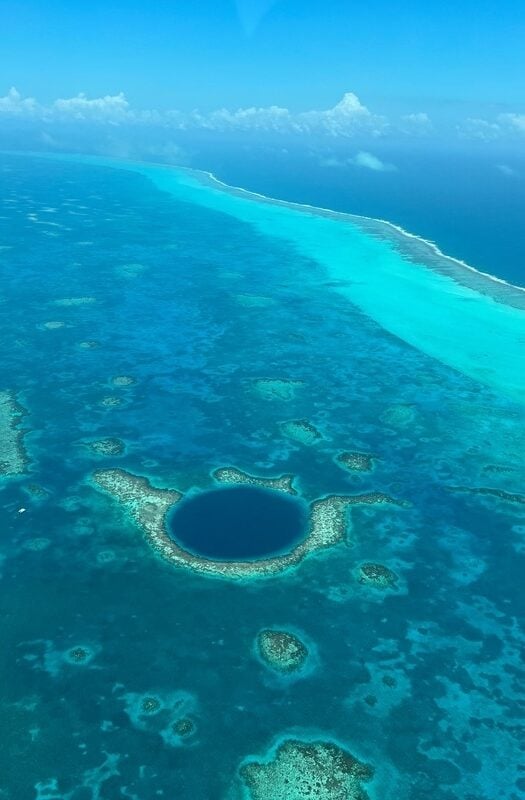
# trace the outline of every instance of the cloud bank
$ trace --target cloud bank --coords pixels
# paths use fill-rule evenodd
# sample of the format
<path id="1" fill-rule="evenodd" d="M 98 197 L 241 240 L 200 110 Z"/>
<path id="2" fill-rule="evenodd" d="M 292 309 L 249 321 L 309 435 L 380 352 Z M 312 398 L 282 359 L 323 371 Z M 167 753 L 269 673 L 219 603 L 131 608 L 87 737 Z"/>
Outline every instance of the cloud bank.
<path id="1" fill-rule="evenodd" d="M 173 131 L 209 131 L 223 133 L 263 133 L 277 135 L 305 135 L 338 139 L 365 138 L 370 140 L 396 136 L 406 137 L 451 136 L 486 142 L 502 139 L 524 140 L 525 136 L 525 114 L 517 112 L 502 113 L 491 119 L 468 118 L 451 127 L 450 122 L 443 131 L 439 129 L 425 112 L 419 111 L 394 118 L 372 111 L 352 92 L 347 92 L 337 104 L 327 109 L 293 112 L 287 108 L 275 105 L 264 107 L 250 107 L 234 109 L 221 108 L 209 112 L 172 110 L 160 111 L 155 109 L 143 110 L 133 108 L 123 93 L 92 98 L 82 93 L 70 98 L 59 98 L 45 106 L 32 97 L 24 97 L 12 87 L 0 100 L 0 121 L 37 122 L 49 125 L 54 123 L 91 124 L 109 126 L 152 126 Z M 354 165 L 378 171 L 392 171 L 392 165 L 381 164 L 364 151 L 355 158 Z"/>

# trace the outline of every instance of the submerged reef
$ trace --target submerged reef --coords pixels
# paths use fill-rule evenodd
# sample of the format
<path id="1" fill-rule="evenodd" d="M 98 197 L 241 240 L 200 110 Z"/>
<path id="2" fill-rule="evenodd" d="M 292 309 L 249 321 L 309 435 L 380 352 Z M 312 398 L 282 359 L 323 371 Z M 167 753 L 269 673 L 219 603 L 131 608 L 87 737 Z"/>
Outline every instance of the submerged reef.
<path id="1" fill-rule="evenodd" d="M 55 300 L 53 304 L 60 307 L 75 307 L 85 305 L 89 305 L 97 302 L 95 297 L 87 296 L 79 297 L 64 298 Z"/>
<path id="2" fill-rule="evenodd" d="M 344 451 L 335 456 L 334 459 L 337 465 L 350 472 L 359 471 L 371 471 L 374 465 L 373 463 L 374 457 L 370 454 L 352 451 Z"/>
<path id="3" fill-rule="evenodd" d="M 182 493 L 172 489 L 159 489 L 152 487 L 147 479 L 119 469 L 96 470 L 92 475 L 94 484 L 115 498 L 132 516 L 144 533 L 150 545 L 164 558 L 174 564 L 185 567 L 202 574 L 234 579 L 261 577 L 274 574 L 295 566 L 311 553 L 333 546 L 345 540 L 348 522 L 348 508 L 352 505 L 378 503 L 399 503 L 386 495 L 379 493 L 351 496 L 330 496 L 310 502 L 308 529 L 305 537 L 290 552 L 252 561 L 223 561 L 207 559 L 183 549 L 168 533 L 167 514 L 183 497 Z M 250 483 L 291 493 L 292 477 L 270 478 L 257 478 L 230 467 L 218 470 L 213 474 L 216 480 L 232 483 Z"/>
<path id="4" fill-rule="evenodd" d="M 445 487 L 450 491 L 457 492 L 463 492 L 473 494 L 477 494 L 496 498 L 508 502 L 518 504 L 525 504 L 525 495 L 515 493 L 511 493 L 501 489 L 486 487 L 480 487 L 449 486 Z"/>
<path id="5" fill-rule="evenodd" d="M 258 378 L 253 381 L 253 386 L 256 393 L 262 398 L 268 400 L 280 400 L 287 401 L 292 400 L 295 396 L 296 390 L 303 386 L 303 382 L 299 380 L 268 378 Z"/>
<path id="6" fill-rule="evenodd" d="M 379 419 L 384 423 L 396 427 L 403 428 L 408 426 L 415 420 L 416 414 L 412 405 L 408 404 L 397 404 L 390 406 L 380 415 Z"/>
<path id="7" fill-rule="evenodd" d="M 279 424 L 280 430 L 286 437 L 291 439 L 304 445 L 310 446 L 315 444 L 323 438 L 322 435 L 315 426 L 306 419 L 299 419 L 286 421 Z"/>
<path id="8" fill-rule="evenodd" d="M 9 476 L 25 473 L 28 461 L 23 441 L 25 431 L 19 428 L 22 416 L 26 413 L 25 409 L 17 403 L 15 396 L 11 391 L 0 391 L 0 475 Z"/>
<path id="9" fill-rule="evenodd" d="M 100 401 L 100 405 L 108 408 L 115 407 L 122 405 L 123 400 L 119 397 L 113 396 L 106 396 Z"/>
<path id="10" fill-rule="evenodd" d="M 295 739 L 284 739 L 265 761 L 246 760 L 240 767 L 239 774 L 249 792 L 250 800 L 365 800 L 368 796 L 361 784 L 373 778 L 373 770 L 371 766 L 361 762 L 343 747 L 330 741 L 303 741 Z"/>
<path id="11" fill-rule="evenodd" d="M 197 726 L 194 719 L 197 709 L 197 698 L 188 692 L 181 690 L 172 692 L 160 692 L 141 694 L 131 692 L 124 695 L 125 711 L 133 726 L 139 730 L 160 736 L 166 744 L 172 747 L 179 747 L 187 744 L 197 731 Z"/>
<path id="12" fill-rule="evenodd" d="M 373 585 L 374 587 L 384 589 L 391 588 L 395 588 L 399 579 L 397 574 L 382 564 L 376 563 L 364 563 L 359 568 L 359 582 L 363 584 Z"/>
<path id="13" fill-rule="evenodd" d="M 132 385 L 136 383 L 136 380 L 132 376 L 122 375 L 112 377 L 111 382 L 114 386 L 123 387 L 127 387 Z"/>
<path id="14" fill-rule="evenodd" d="M 47 330 L 56 330 L 65 327 L 65 322 L 61 321 L 53 320 L 52 321 L 48 321 L 44 323 L 43 323 L 42 327 L 46 329 Z"/>
<path id="15" fill-rule="evenodd" d="M 258 656 L 265 665 L 280 673 L 289 673 L 298 671 L 303 667 L 308 657 L 308 649 L 298 636 L 286 630 L 270 629 L 264 629 L 259 632 L 256 641 L 256 648 Z"/>
<path id="16" fill-rule="evenodd" d="M 270 296 L 241 293 L 235 296 L 238 303 L 243 306 L 250 308 L 258 308 L 273 305 L 275 301 Z"/>
<path id="17" fill-rule="evenodd" d="M 117 438 L 105 438 L 85 443 L 85 446 L 98 455 L 103 456 L 119 456 L 123 454 L 125 450 L 124 442 Z"/>
<path id="18" fill-rule="evenodd" d="M 288 474 L 275 478 L 269 478 L 254 476 L 240 470 L 234 467 L 219 468 L 212 472 L 212 477 L 216 482 L 224 484 L 257 486 L 261 488 L 284 492 L 296 496 L 297 492 L 293 486 L 293 476 Z"/>

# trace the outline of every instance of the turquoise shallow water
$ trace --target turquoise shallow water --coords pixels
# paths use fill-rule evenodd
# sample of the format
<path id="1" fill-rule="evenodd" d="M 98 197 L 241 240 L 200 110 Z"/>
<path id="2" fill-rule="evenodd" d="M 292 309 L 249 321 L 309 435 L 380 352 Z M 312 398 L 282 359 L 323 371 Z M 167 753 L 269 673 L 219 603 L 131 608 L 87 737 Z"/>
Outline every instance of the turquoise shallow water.
<path id="1" fill-rule="evenodd" d="M 10 391 L 27 413 L 23 419 L 26 472 L 2 479 L 1 514 L 3 748 L 0 754 L 0 787 L 5 798 L 251 798 L 237 770 L 245 758 L 263 756 L 280 737 L 334 739 L 376 770 L 366 790 L 372 798 L 519 798 L 525 788 L 523 757 L 523 575 L 525 523 L 523 512 L 523 312 L 512 290 L 483 284 L 481 292 L 462 285 L 429 255 L 428 266 L 386 229 L 276 204 L 222 188 L 196 174 L 141 165 L 4 156 L 1 160 L 1 391 Z M 306 502 L 331 494 L 385 492 L 407 504 L 353 506 L 346 540 L 275 577 L 239 582 L 203 577 L 160 560 L 124 508 L 90 482 L 94 469 L 116 466 L 182 492 L 213 487 L 212 470 L 229 464 L 263 477 L 291 473 Z M 296 676 L 275 675 L 253 653 L 259 630 L 281 626 L 301 636 L 312 651 L 310 667 Z M 381 562 L 398 575 L 396 584 L 384 590 L 359 582 L 362 562 Z M 373 455 L 374 470 L 347 472 L 334 459 L 343 450 Z M 307 419 L 321 435 L 307 443 L 285 436 L 282 422 Z M 258 393 L 259 378 L 297 381 L 291 393 Z M 101 456 L 89 445 L 103 438 L 120 439 L 125 452 Z M 194 731 L 187 739 L 174 736 L 169 724 L 180 715 L 193 721 Z M 144 696 L 157 698 L 163 713 L 146 716 L 140 711 Z"/>

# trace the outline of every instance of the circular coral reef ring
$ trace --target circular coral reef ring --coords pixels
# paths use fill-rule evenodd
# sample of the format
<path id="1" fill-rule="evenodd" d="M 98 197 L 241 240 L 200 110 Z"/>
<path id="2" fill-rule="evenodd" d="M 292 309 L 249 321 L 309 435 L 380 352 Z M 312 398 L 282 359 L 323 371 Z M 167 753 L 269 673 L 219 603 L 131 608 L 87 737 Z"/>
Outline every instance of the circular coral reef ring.
<path id="1" fill-rule="evenodd" d="M 250 800 L 282 800 L 286 798 L 293 800 L 367 800 L 368 794 L 362 786 L 373 778 L 375 772 L 371 766 L 359 760 L 342 745 L 330 739 L 321 738 L 312 740 L 281 737 L 264 758 L 249 757 L 242 762 L 238 771 L 239 777 L 247 790 Z"/>
<path id="2" fill-rule="evenodd" d="M 306 535 L 290 551 L 252 560 L 216 560 L 203 557 L 184 548 L 170 536 L 169 516 L 176 504 L 183 500 L 183 494 L 175 489 L 161 489 L 153 487 L 147 479 L 120 469 L 96 470 L 91 477 L 94 485 L 116 499 L 130 514 L 154 550 L 169 562 L 201 574 L 228 579 L 248 579 L 269 576 L 295 567 L 312 553 L 332 547 L 346 540 L 348 524 L 348 510 L 352 505 L 393 503 L 400 506 L 399 501 L 381 493 L 357 495 L 331 495 L 315 500 L 309 504 Z M 212 476 L 218 484 L 249 485 L 294 495 L 298 493 L 293 485 L 293 476 L 287 475 L 271 478 L 253 476 L 234 467 L 224 467 L 213 471 Z"/>

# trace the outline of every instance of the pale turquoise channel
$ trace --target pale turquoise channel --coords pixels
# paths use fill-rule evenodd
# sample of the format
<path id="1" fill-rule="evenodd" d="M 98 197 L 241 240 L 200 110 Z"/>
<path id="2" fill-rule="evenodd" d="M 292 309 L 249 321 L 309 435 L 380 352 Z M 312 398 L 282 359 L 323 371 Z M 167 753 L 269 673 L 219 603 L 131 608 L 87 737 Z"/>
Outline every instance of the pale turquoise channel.
<path id="1" fill-rule="evenodd" d="M 231 189 L 195 171 L 116 160 L 82 158 L 104 166 L 131 169 L 150 178 L 158 188 L 181 200 L 228 214 L 251 225 L 261 234 L 291 242 L 299 253 L 322 264 L 330 280 L 345 281 L 344 285 L 333 287 L 385 329 L 426 354 L 520 402 L 525 404 L 525 311 L 495 300 L 402 255 L 388 239 L 388 226 L 385 224 L 385 238 L 377 238 L 363 231 L 344 215 L 331 216 L 320 210 L 283 203 L 276 203 L 254 194 Z"/>

